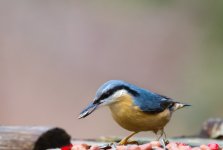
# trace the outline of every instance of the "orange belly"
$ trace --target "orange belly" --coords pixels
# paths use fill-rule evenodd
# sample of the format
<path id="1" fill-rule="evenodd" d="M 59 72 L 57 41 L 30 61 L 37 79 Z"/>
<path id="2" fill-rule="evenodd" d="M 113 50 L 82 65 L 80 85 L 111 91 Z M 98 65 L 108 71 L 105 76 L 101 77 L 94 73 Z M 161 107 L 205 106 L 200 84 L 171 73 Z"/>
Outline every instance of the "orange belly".
<path id="1" fill-rule="evenodd" d="M 125 95 L 121 97 L 117 100 L 117 101 L 109 105 L 109 107 L 112 113 L 112 115 L 115 121 L 121 126 L 126 129 L 130 131 L 138 132 L 143 131 L 153 131 L 157 132 L 159 130 L 163 129 L 170 119 L 171 115 L 169 109 L 167 109 L 160 113 L 155 114 L 144 112 L 141 110 L 136 106 L 133 104 L 132 97 L 129 95 Z"/>

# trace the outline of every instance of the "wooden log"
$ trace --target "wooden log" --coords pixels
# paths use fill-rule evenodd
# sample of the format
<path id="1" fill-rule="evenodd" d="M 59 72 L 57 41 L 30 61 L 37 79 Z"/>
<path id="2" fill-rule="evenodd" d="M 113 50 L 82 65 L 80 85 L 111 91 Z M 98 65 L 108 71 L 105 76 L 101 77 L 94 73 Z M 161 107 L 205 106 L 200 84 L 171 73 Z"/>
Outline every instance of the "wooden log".
<path id="1" fill-rule="evenodd" d="M 27 127 L 21 126 L 0 126 L 0 150 L 44 150 L 50 148 L 55 148 L 60 147 L 71 144 L 71 135 L 67 134 L 65 130 L 57 127 L 53 127 L 33 126 L 25 126 Z"/>
<path id="2" fill-rule="evenodd" d="M 52 128 L 53 127 L 42 127 L 38 126 L 34 127 L 28 126 L 0 126 L 0 150 L 32 150 L 37 139 L 45 132 Z"/>
<path id="3" fill-rule="evenodd" d="M 65 132 L 65 130 L 58 128 L 36 126 L 25 126 L 27 127 L 19 126 L 0 126 L 0 150 L 43 150 L 48 148 L 52 148 L 61 147 L 65 145 L 69 145 L 71 141 L 71 137 Z M 197 137 L 180 137 L 178 138 L 168 138 L 170 142 L 182 142 L 188 144 L 192 146 L 198 146 L 202 144 L 216 143 L 223 147 L 223 140 L 205 139 Z M 107 143 L 118 142 L 122 138 L 116 137 L 110 137 L 108 138 L 104 138 L 88 140 L 79 140 L 77 139 L 72 141 L 73 144 L 83 144 L 83 143 L 91 145 L 103 145 Z M 155 139 L 149 138 L 135 138 L 140 144 L 147 143 L 154 140 Z"/>

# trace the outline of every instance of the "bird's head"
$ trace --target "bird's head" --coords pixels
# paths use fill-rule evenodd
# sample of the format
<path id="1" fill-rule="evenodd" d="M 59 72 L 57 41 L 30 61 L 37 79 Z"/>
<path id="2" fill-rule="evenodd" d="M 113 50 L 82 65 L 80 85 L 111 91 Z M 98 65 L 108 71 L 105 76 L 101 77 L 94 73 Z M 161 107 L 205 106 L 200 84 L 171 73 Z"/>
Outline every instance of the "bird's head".
<path id="1" fill-rule="evenodd" d="M 99 107 L 102 106 L 109 105 L 118 101 L 120 96 L 127 95 L 136 96 L 140 93 L 137 92 L 137 87 L 131 84 L 121 80 L 111 80 L 105 83 L 97 90 L 96 95 L 93 101 L 81 112 L 78 118 L 83 118 L 89 115 L 90 114 Z"/>

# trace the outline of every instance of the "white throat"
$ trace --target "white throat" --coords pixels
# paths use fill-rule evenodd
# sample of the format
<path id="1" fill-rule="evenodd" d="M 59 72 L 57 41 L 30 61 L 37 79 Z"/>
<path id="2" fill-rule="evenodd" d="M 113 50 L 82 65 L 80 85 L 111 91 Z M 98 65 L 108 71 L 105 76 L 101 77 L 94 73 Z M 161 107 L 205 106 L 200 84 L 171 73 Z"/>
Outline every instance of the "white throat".
<path id="1" fill-rule="evenodd" d="M 104 101 L 103 105 L 108 105 L 117 101 L 119 97 L 123 96 L 124 95 L 128 94 L 128 91 L 124 89 L 123 89 L 116 91 L 116 92 L 107 98 L 102 101 Z"/>

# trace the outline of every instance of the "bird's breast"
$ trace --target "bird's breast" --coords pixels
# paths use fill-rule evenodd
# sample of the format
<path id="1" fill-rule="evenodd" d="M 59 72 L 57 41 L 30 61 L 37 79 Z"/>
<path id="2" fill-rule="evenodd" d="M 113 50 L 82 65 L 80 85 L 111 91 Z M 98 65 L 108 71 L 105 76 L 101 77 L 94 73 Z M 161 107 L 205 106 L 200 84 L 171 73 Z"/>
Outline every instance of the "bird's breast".
<path id="1" fill-rule="evenodd" d="M 170 120 L 171 114 L 168 108 L 162 112 L 158 113 L 153 114 L 155 113 L 144 112 L 137 106 L 133 103 L 133 101 L 132 96 L 128 95 L 123 95 L 117 99 L 117 101 L 109 105 L 109 107 L 112 113 L 112 115 L 114 119 L 119 125 L 128 130 L 133 131 L 155 131 L 155 132 L 163 128 L 168 122 Z"/>

